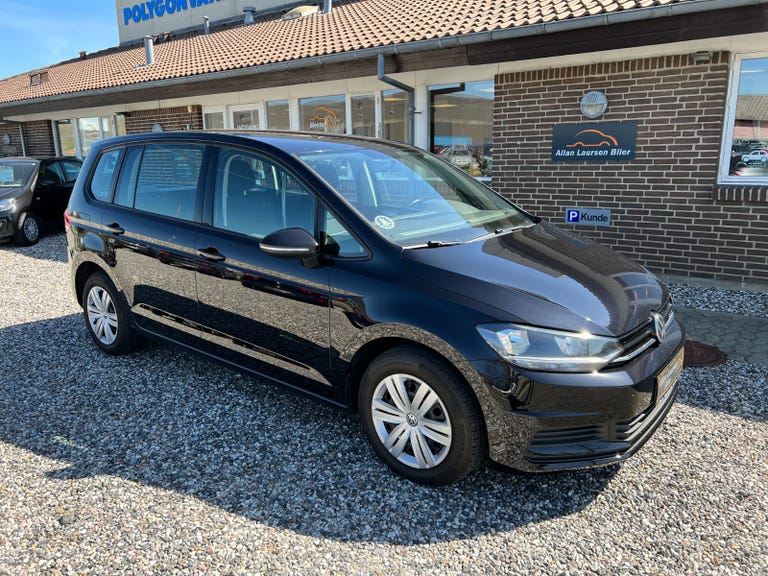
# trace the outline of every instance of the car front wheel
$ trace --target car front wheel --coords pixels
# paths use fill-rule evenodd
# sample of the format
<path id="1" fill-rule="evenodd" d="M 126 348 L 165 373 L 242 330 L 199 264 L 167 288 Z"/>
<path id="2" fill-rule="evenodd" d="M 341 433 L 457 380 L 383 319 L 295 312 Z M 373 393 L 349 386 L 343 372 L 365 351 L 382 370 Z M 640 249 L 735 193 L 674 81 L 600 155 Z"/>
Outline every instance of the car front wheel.
<path id="1" fill-rule="evenodd" d="M 428 485 L 444 485 L 458 481 L 474 469 L 485 456 L 485 433 L 479 408 L 472 392 L 458 373 L 441 357 L 415 347 L 403 346 L 391 350 L 381 355 L 370 364 L 362 379 L 359 400 L 359 409 L 363 429 L 375 451 L 392 470 L 411 480 Z"/>
<path id="2" fill-rule="evenodd" d="M 19 218 L 17 226 L 17 231 L 14 238 L 17 244 L 23 246 L 29 246 L 37 243 L 41 235 L 41 225 L 40 221 L 36 215 L 30 212 L 27 212 L 22 214 Z"/>
<path id="3" fill-rule="evenodd" d="M 137 339 L 129 321 L 127 308 L 111 281 L 103 272 L 96 272 L 89 277 L 84 288 L 82 305 L 88 330 L 95 344 L 103 351 L 112 355 L 122 355 L 132 351 L 136 348 Z"/>

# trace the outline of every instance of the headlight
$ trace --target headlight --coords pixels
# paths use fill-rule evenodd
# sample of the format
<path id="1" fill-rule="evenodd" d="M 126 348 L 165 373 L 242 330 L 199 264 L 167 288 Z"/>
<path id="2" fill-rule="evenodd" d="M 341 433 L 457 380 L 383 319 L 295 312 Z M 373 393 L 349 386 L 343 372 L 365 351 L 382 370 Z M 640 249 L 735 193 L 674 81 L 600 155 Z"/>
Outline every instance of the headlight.
<path id="1" fill-rule="evenodd" d="M 8 199 L 0 200 L 0 210 L 6 210 L 10 209 L 14 206 L 16 202 L 16 198 L 12 198 Z"/>
<path id="2" fill-rule="evenodd" d="M 617 339 L 593 335 L 587 332 L 573 333 L 512 324 L 487 324 L 478 326 L 477 330 L 483 338 L 500 356 L 516 366 L 533 370 L 561 372 L 589 372 L 601 369 L 623 351 Z"/>

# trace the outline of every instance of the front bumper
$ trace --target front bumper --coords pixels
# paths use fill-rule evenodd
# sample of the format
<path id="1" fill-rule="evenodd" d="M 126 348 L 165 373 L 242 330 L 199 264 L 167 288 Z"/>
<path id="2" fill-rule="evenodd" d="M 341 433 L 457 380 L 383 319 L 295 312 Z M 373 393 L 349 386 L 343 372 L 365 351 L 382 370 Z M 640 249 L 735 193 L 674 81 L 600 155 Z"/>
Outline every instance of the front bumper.
<path id="1" fill-rule="evenodd" d="M 662 343 L 648 350 L 624 366 L 589 374 L 541 373 L 514 369 L 503 361 L 472 362 L 472 366 L 483 382 L 482 393 L 478 395 L 485 418 L 491 459 L 516 469 L 532 472 L 579 468 L 610 464 L 624 460 L 636 452 L 656 431 L 673 405 L 677 390 L 677 381 L 660 393 L 657 384 L 658 377 L 680 352 L 684 342 L 684 328 L 675 321 Z"/>
<path id="2" fill-rule="evenodd" d="M 0 214 L 0 238 L 8 237 L 14 235 L 16 231 L 15 221 L 11 214 Z"/>

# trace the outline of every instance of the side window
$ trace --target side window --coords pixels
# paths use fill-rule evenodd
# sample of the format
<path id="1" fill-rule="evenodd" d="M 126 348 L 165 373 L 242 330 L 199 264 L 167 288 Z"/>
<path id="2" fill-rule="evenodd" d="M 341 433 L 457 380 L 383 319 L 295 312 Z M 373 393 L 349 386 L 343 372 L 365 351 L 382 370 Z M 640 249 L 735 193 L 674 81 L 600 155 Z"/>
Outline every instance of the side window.
<path id="1" fill-rule="evenodd" d="M 260 238 L 276 230 L 292 227 L 301 227 L 313 234 L 316 205 L 316 197 L 283 168 L 261 156 L 239 150 L 221 149 L 217 162 L 214 196 L 213 225 L 217 227 Z"/>
<path id="2" fill-rule="evenodd" d="M 53 182 L 54 185 L 61 185 L 63 182 L 63 178 L 58 166 L 54 163 L 42 166 L 41 167 L 38 179 L 38 187 L 43 182 Z"/>
<path id="3" fill-rule="evenodd" d="M 108 202 L 111 200 L 112 192 L 117 171 L 118 162 L 120 154 L 120 149 L 115 149 L 102 154 L 98 161 L 91 180 L 90 187 L 91 194 L 98 200 Z"/>
<path id="4" fill-rule="evenodd" d="M 327 253 L 342 257 L 357 258 L 367 256 L 367 251 L 356 239 L 345 226 L 340 223 L 332 213 L 324 209 L 323 228 L 324 248 Z"/>
<path id="5" fill-rule="evenodd" d="M 70 160 L 62 160 L 57 163 L 57 165 L 60 169 L 63 175 L 65 183 L 74 183 L 78 176 L 81 169 L 82 163 Z"/>
<path id="6" fill-rule="evenodd" d="M 203 161 L 204 146 L 193 144 L 154 144 L 145 146 L 141 160 L 136 184 L 134 206 L 137 209 L 162 215 L 187 220 L 194 220 L 199 178 Z"/>
<path id="7" fill-rule="evenodd" d="M 119 205 L 127 207 L 133 207 L 135 195 L 139 167 L 143 151 L 143 147 L 130 147 L 126 152 L 125 156 L 117 183 L 114 202 Z"/>

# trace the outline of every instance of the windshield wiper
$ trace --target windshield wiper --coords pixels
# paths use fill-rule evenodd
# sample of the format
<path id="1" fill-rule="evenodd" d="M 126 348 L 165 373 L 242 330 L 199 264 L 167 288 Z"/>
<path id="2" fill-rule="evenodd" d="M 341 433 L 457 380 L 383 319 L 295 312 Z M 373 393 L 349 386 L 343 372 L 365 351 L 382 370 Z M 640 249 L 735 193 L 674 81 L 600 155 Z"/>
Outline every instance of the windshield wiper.
<path id="1" fill-rule="evenodd" d="M 432 241 L 432 240 L 422 244 L 417 244 L 406 246 L 405 245 L 404 249 L 427 249 L 443 247 L 463 244 L 463 241 Z"/>

